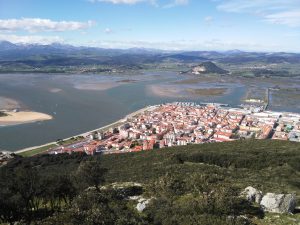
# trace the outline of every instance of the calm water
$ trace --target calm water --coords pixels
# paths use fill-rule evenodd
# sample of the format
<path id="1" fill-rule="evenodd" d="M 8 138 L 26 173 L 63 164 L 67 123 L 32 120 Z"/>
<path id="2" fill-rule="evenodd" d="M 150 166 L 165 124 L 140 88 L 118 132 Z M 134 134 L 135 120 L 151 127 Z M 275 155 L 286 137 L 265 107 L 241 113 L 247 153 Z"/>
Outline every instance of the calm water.
<path id="1" fill-rule="evenodd" d="M 21 125 L 13 126 L 0 127 L 0 148 L 13 151 L 27 147 L 43 144 L 60 138 L 64 138 L 103 126 L 124 117 L 127 114 L 148 105 L 177 101 L 214 102 L 226 103 L 235 106 L 241 104 L 240 100 L 245 94 L 245 87 L 242 85 L 236 85 L 232 86 L 232 91 L 220 97 L 202 97 L 194 98 L 190 97 L 184 98 L 155 96 L 148 91 L 148 85 L 158 84 L 181 79 L 178 75 L 170 73 L 158 73 L 137 76 L 132 78 L 140 81 L 133 83 L 126 83 L 116 87 L 106 90 L 81 90 L 74 88 L 74 85 L 88 80 L 90 84 L 109 80 L 130 79 L 127 76 L 117 77 L 94 75 L 73 75 L 69 76 L 55 75 L 0 75 L 0 96 L 8 97 L 17 100 L 25 107 L 34 111 L 43 112 L 52 115 L 55 119 L 48 121 Z M 52 91 L 58 89 L 62 91 Z"/>

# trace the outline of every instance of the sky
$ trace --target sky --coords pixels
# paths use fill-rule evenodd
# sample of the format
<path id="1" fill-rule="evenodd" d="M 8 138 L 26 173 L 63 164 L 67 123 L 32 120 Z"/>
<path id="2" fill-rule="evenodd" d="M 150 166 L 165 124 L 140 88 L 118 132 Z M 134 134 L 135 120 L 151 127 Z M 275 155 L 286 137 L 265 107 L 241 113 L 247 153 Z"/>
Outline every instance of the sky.
<path id="1" fill-rule="evenodd" d="M 168 50 L 216 50 L 220 51 L 237 49 L 248 51 L 267 51 L 276 52 L 280 51 L 293 52 L 300 52 L 300 0 L 42 0 L 0 0 L 0 40 L 5 40 L 15 43 L 37 43 L 41 44 L 58 43 L 70 44 L 77 46 L 88 46 L 108 48 L 152 48 Z"/>

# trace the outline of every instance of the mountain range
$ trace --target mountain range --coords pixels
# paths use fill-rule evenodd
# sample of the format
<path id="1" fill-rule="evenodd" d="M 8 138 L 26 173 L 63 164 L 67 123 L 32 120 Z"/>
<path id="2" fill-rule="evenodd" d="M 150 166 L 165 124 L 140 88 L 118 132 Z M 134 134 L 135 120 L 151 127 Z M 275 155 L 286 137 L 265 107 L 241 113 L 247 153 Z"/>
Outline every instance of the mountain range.
<path id="1" fill-rule="evenodd" d="M 186 64 L 188 67 L 198 65 L 205 62 L 211 62 L 228 66 L 224 68 L 226 69 L 232 65 L 239 66 L 245 64 L 253 66 L 264 64 L 269 65 L 275 64 L 292 65 L 300 63 L 300 54 L 296 53 L 274 52 L 275 53 L 261 52 L 247 52 L 238 50 L 224 51 L 167 51 L 155 49 L 140 48 L 120 49 L 109 49 L 92 47 L 65 45 L 66 44 L 55 43 L 47 45 L 31 44 L 16 44 L 6 41 L 0 41 L 0 66 L 1 72 L 56 72 L 69 72 L 66 68 L 77 67 L 76 71 L 82 72 L 78 68 L 88 67 L 88 71 L 83 72 L 101 72 L 118 68 L 146 68 L 142 65 L 147 65 L 154 69 L 158 65 L 171 64 L 175 65 Z M 269 71 L 258 71 L 264 73 Z M 95 67 L 96 69 L 90 69 Z"/>
<path id="2" fill-rule="evenodd" d="M 65 44 L 55 43 L 47 45 L 33 44 L 16 44 L 6 41 L 0 41 L 0 60 L 13 59 L 17 60 L 26 57 L 32 57 L 37 55 L 48 56 L 46 55 L 74 56 L 79 55 L 83 57 L 92 56 L 104 56 L 111 57 L 123 55 L 135 55 L 156 56 L 158 60 L 172 59 L 180 61 L 196 61 L 218 60 L 224 62 L 229 62 L 234 60 L 235 62 L 240 61 L 244 62 L 253 60 L 253 58 L 262 59 L 267 62 L 271 62 L 275 63 L 280 62 L 300 63 L 300 54 L 296 53 L 274 52 L 275 53 L 263 52 L 247 52 L 238 50 L 222 51 L 168 51 L 156 49 L 139 48 L 119 49 L 109 49 L 92 47 L 78 46 L 80 47 Z"/>

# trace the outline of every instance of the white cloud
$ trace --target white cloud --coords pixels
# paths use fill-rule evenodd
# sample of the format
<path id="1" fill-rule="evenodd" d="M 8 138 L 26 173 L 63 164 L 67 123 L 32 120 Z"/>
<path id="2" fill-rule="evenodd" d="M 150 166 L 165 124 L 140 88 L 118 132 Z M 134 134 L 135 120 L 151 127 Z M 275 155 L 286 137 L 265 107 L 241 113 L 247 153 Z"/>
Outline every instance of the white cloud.
<path id="1" fill-rule="evenodd" d="M 147 0 L 90 0 L 90 2 L 104 2 L 116 4 L 130 4 L 132 5 L 137 3 L 149 1 Z"/>
<path id="2" fill-rule="evenodd" d="M 279 49 L 283 51 L 300 51 L 300 49 L 295 49 L 294 47 L 290 48 L 289 46 L 284 46 L 273 44 L 261 44 L 254 42 L 246 42 L 228 41 L 216 39 L 211 39 L 209 40 L 201 40 L 203 41 L 195 40 L 184 40 L 162 41 L 146 41 L 142 40 L 138 41 L 124 41 L 102 40 L 97 40 L 89 42 L 89 46 L 114 49 L 115 48 L 121 49 L 134 48 L 152 48 L 157 49 L 177 51 L 182 50 L 192 51 L 197 50 L 219 50 L 217 51 L 237 49 L 249 51 L 278 51 Z"/>
<path id="3" fill-rule="evenodd" d="M 4 41 L 8 41 L 14 43 L 34 44 L 40 44 L 44 45 L 54 43 L 60 43 L 64 42 L 64 40 L 58 36 L 37 36 L 35 35 L 23 36 L 8 34 L 0 34 L 0 40 Z"/>
<path id="4" fill-rule="evenodd" d="M 150 3 L 151 5 L 159 7 L 160 6 L 159 1 L 160 0 L 88 0 L 93 3 L 98 2 L 103 2 L 115 4 L 123 4 L 134 5 L 140 3 Z M 189 0 L 169 0 L 169 3 L 164 5 L 162 4 L 161 4 L 163 8 L 169 8 L 182 5 L 187 5 L 189 2 Z"/>
<path id="5" fill-rule="evenodd" d="M 265 16 L 265 20 L 271 23 L 278 24 L 287 25 L 291 27 L 296 27 L 300 26 L 300 10 L 296 11 L 287 11 L 273 14 L 267 15 Z"/>
<path id="6" fill-rule="evenodd" d="M 175 0 L 174 3 L 174 4 L 179 5 L 185 5 L 189 3 L 189 0 Z"/>
<path id="7" fill-rule="evenodd" d="M 173 0 L 172 2 L 168 4 L 163 6 L 163 8 L 170 8 L 183 5 L 187 5 L 189 2 L 189 0 Z"/>
<path id="8" fill-rule="evenodd" d="M 213 22 L 214 18 L 212 16 L 208 16 L 204 18 L 204 22 L 208 23 L 209 24 Z"/>
<path id="9" fill-rule="evenodd" d="M 290 8 L 298 5 L 299 7 L 299 1 L 297 0 L 221 0 L 217 2 L 220 2 L 217 8 L 223 11 L 230 12 L 249 12 L 256 13 L 269 11 L 278 10 L 282 10 Z"/>
<path id="10" fill-rule="evenodd" d="M 292 27 L 296 27 L 300 26 L 300 0 L 219 0 L 217 8 L 222 11 L 228 12 L 239 13 L 249 13 L 257 15 L 263 18 L 263 20 L 269 22 L 269 23 L 285 25 Z"/>
<path id="11" fill-rule="evenodd" d="M 53 21 L 49 19 L 33 18 L 24 18 L 20 19 L 4 19 L 0 20 L 0 30 L 3 31 L 13 31 L 24 30 L 29 32 L 48 31 L 59 31 L 57 32 L 68 31 L 81 30 L 86 29 L 92 26 L 95 23 L 92 21 L 83 22 L 69 21 Z"/>
<path id="12" fill-rule="evenodd" d="M 103 32 L 107 34 L 109 34 L 113 33 L 113 30 L 110 28 L 106 28 L 106 30 L 105 28 Z"/>

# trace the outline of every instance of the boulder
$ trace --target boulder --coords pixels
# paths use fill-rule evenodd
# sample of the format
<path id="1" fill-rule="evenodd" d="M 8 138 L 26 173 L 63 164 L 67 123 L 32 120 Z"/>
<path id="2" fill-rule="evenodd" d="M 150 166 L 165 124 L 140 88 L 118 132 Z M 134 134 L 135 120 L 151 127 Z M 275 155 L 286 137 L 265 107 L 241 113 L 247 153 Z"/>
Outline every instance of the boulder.
<path id="1" fill-rule="evenodd" d="M 261 206 L 264 211 L 278 213 L 293 213 L 295 209 L 296 205 L 295 195 L 293 194 L 281 194 L 267 193 L 267 194 L 263 196 L 262 200 L 260 203 Z"/>
<path id="2" fill-rule="evenodd" d="M 260 203 L 262 199 L 263 194 L 262 193 L 262 192 L 258 190 L 253 187 L 250 186 L 246 188 L 245 189 L 241 194 L 244 198 L 245 197 L 248 201 L 253 202 Z"/>
<path id="3" fill-rule="evenodd" d="M 143 212 L 145 208 L 146 208 L 150 201 L 150 199 L 146 199 L 142 198 L 138 200 L 138 204 L 137 204 L 136 208 L 139 212 Z"/>

